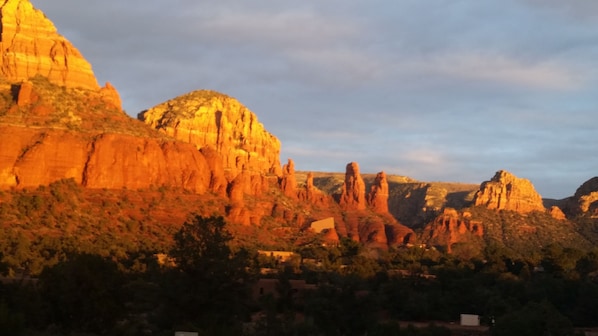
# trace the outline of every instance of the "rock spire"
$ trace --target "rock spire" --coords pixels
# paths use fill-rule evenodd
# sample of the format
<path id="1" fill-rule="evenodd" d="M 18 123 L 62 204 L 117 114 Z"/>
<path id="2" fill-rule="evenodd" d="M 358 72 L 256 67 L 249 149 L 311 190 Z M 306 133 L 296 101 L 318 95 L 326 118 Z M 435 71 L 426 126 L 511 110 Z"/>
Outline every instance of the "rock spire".
<path id="1" fill-rule="evenodd" d="M 345 180 L 340 197 L 339 203 L 342 208 L 349 210 L 366 210 L 365 185 L 364 181 L 362 178 L 359 171 L 359 165 L 355 162 L 350 162 L 346 167 Z"/>
<path id="2" fill-rule="evenodd" d="M 387 179 L 385 172 L 379 172 L 376 176 L 375 180 L 368 195 L 367 200 L 369 205 L 375 212 L 385 214 L 389 212 L 388 206 L 389 190 Z"/>

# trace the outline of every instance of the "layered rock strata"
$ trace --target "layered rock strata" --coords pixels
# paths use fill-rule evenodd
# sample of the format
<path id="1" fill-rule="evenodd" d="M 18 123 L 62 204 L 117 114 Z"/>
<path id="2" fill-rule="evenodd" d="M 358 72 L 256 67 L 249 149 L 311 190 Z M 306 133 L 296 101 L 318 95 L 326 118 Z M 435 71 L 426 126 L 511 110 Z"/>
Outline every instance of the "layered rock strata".
<path id="1" fill-rule="evenodd" d="M 199 149 L 209 145 L 221 155 L 223 166 L 229 180 L 234 179 L 243 170 L 258 174 L 273 174 L 279 176 L 281 172 L 279 157 L 280 149 L 280 143 L 278 139 L 268 132 L 252 112 L 235 99 L 213 91 L 200 90 L 191 92 L 158 105 L 139 114 L 138 118 L 150 126 L 177 139 L 194 145 Z"/>
<path id="2" fill-rule="evenodd" d="M 42 12 L 34 8 L 28 0 L 5 0 L 0 7 L 1 28 L 0 41 L 0 47 L 2 51 L 2 64 L 0 68 L 1 75 L 11 82 L 19 82 L 38 75 L 46 77 L 53 83 L 70 88 L 81 88 L 98 90 L 99 86 L 90 65 L 70 42 L 58 33 L 52 22 L 46 18 Z"/>
<path id="3" fill-rule="evenodd" d="M 66 130 L 0 126 L 2 141 L 0 148 L 0 188 L 19 187 L 36 187 L 40 185 L 46 185 L 58 180 L 72 178 L 81 185 L 92 188 L 120 188 L 137 189 L 164 185 L 183 188 L 200 193 L 206 192 L 210 187 L 210 169 L 205 157 L 191 145 L 172 141 L 163 141 L 159 139 L 143 138 L 122 134 L 101 134 L 93 135 Z"/>
<path id="4" fill-rule="evenodd" d="M 480 187 L 474 198 L 474 204 L 477 206 L 484 206 L 489 209 L 502 210 L 509 210 L 521 213 L 528 213 L 532 211 L 545 211 L 541 196 L 535 190 L 532 184 L 529 180 L 517 177 L 506 171 L 502 170 L 497 172 L 491 180 L 483 182 Z"/>

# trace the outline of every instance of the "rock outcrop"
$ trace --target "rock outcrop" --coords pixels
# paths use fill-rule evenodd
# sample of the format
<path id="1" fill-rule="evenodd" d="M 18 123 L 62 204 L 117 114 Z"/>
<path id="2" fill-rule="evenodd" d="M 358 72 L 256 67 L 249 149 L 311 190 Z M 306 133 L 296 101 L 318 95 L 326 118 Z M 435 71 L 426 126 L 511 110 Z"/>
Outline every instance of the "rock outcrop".
<path id="1" fill-rule="evenodd" d="M 370 193 L 369 193 L 367 198 L 368 204 L 373 211 L 378 213 L 385 214 L 389 212 L 388 208 L 389 188 L 385 172 L 379 172 L 376 176 L 374 183 L 371 187 Z"/>
<path id="2" fill-rule="evenodd" d="M 312 172 L 309 172 L 306 177 L 305 186 L 298 190 L 298 199 L 302 201 L 307 202 L 317 207 L 329 207 L 333 203 L 333 199 L 330 195 L 326 194 L 317 188 L 314 184 L 314 176 Z"/>
<path id="3" fill-rule="evenodd" d="M 200 151 L 203 155 L 207 161 L 211 173 L 210 184 L 210 190 L 214 191 L 217 195 L 222 196 L 226 196 L 227 194 L 228 182 L 224 174 L 224 170 L 221 158 L 219 154 L 211 147 L 203 147 Z"/>
<path id="4" fill-rule="evenodd" d="M 434 221 L 426 226 L 422 235 L 422 241 L 428 245 L 437 246 L 444 246 L 449 254 L 451 251 L 451 246 L 456 243 L 463 242 L 470 242 L 473 237 L 482 237 L 484 233 L 483 227 L 481 221 L 476 221 L 471 219 L 471 214 L 467 212 L 461 213 L 454 209 L 446 208 Z"/>
<path id="5" fill-rule="evenodd" d="M 359 172 L 359 165 L 355 162 L 350 162 L 346 167 L 345 180 L 340 197 L 339 203 L 342 208 L 348 210 L 366 210 L 365 188 L 365 184 Z"/>
<path id="6" fill-rule="evenodd" d="M 202 90 L 189 93 L 160 104 L 139 114 L 138 118 L 150 126 L 177 139 L 194 145 L 199 149 L 209 145 L 221 155 L 224 168 L 228 179 L 232 180 L 243 170 L 258 174 L 273 174 L 279 176 L 281 172 L 279 157 L 280 149 L 280 143 L 278 139 L 268 132 L 252 112 L 235 99 L 213 91 Z"/>
<path id="7" fill-rule="evenodd" d="M 19 82 L 41 74 L 53 83 L 70 88 L 78 87 L 87 89 L 98 90 L 99 86 L 90 65 L 70 42 L 58 33 L 52 22 L 46 18 L 42 12 L 34 8 L 28 0 L 5 0 L 0 7 L 1 30 L 0 41 L 0 47 L 2 51 L 2 64 L 0 68 L 1 75 L 11 82 Z"/>
<path id="8" fill-rule="evenodd" d="M 284 194 L 289 197 L 295 199 L 297 198 L 297 183 L 295 175 L 294 164 L 293 160 L 289 159 L 288 160 L 287 164 L 284 165 L 282 171 L 282 176 L 280 179 L 280 187 L 283 193 Z"/>
<path id="9" fill-rule="evenodd" d="M 551 206 L 547 211 L 550 216 L 555 219 L 561 220 L 565 220 L 567 219 L 565 213 L 557 206 Z"/>
<path id="10" fill-rule="evenodd" d="M 588 213 L 592 216 L 598 216 L 598 177 L 593 177 L 587 181 L 582 184 L 576 191 L 573 197 L 570 198 L 569 203 L 569 207 L 572 211 L 573 215 L 577 215 L 581 214 Z"/>
<path id="11" fill-rule="evenodd" d="M 484 206 L 489 209 L 502 210 L 509 210 L 521 213 L 528 213 L 532 211 L 545 211 L 541 196 L 535 190 L 532 184 L 529 180 L 517 177 L 506 171 L 502 170 L 497 172 L 490 181 L 486 181 L 481 184 L 480 189 L 475 195 L 474 202 L 475 206 Z"/>

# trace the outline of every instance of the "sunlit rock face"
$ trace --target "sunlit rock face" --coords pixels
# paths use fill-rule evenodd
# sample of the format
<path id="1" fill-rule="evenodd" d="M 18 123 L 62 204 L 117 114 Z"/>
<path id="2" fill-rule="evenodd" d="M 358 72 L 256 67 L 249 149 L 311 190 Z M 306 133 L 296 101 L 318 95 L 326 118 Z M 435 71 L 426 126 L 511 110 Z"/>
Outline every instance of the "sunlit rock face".
<path id="1" fill-rule="evenodd" d="M 279 158 L 280 148 L 280 141 L 267 131 L 252 112 L 235 99 L 213 91 L 200 90 L 189 93 L 160 104 L 139 114 L 138 118 L 150 126 L 167 134 L 179 140 L 193 144 L 198 148 L 209 146 L 213 148 L 221 155 L 223 164 L 227 177 L 231 180 L 244 170 L 252 173 L 280 175 L 281 171 Z"/>
<path id="2" fill-rule="evenodd" d="M 0 148 L 0 188 L 17 187 L 35 187 L 49 184 L 60 179 L 71 178 L 84 186 L 94 188 L 123 188 L 136 189 L 164 185 L 183 188 L 199 193 L 209 190 L 211 173 L 206 159 L 191 145 L 172 141 L 165 142 L 158 139 L 137 137 L 124 134 L 103 134 L 93 135 L 66 130 L 0 126 L 2 141 Z"/>
<path id="3" fill-rule="evenodd" d="M 282 175 L 279 182 L 282 192 L 287 196 L 294 199 L 298 198 L 297 182 L 296 179 L 294 165 L 294 161 L 288 158 L 288 162 L 283 166 Z"/>
<path id="4" fill-rule="evenodd" d="M 367 198 L 368 204 L 374 212 L 385 214 L 389 212 L 388 206 L 389 190 L 386 174 L 383 172 L 379 172 L 376 176 L 375 180 L 372 186 Z"/>
<path id="5" fill-rule="evenodd" d="M 529 180 L 517 177 L 506 171 L 502 170 L 497 172 L 490 181 L 486 181 L 481 184 L 480 189 L 475 195 L 474 202 L 476 206 L 484 206 L 489 209 L 502 210 L 509 210 L 521 213 L 528 213 L 532 211 L 545 211 L 541 196 L 536 192 L 534 187 Z"/>
<path id="6" fill-rule="evenodd" d="M 359 171 L 359 166 L 356 162 L 352 162 L 346 165 L 345 181 L 340 197 L 339 203 L 342 208 L 349 210 L 366 210 L 365 185 Z"/>
<path id="7" fill-rule="evenodd" d="M 46 18 L 42 12 L 34 8 L 28 0 L 6 0 L 0 5 L 1 23 L 0 47 L 2 54 L 2 63 L 0 70 L 3 77 L 12 82 L 26 80 L 38 74 L 48 78 L 52 83 L 71 88 L 82 88 L 96 90 L 100 88 L 93 73 L 91 66 L 71 43 L 58 33 L 52 22 Z"/>
<path id="8" fill-rule="evenodd" d="M 460 213 L 456 210 L 451 208 L 446 208 L 434 221 L 426 225 L 422 234 L 422 241 L 427 244 L 433 246 L 445 246 L 448 252 L 451 252 L 451 246 L 456 243 L 463 242 L 469 242 L 474 237 L 482 237 L 484 233 L 483 225 L 481 221 L 472 220 L 470 213 L 466 212 Z"/>
<path id="9" fill-rule="evenodd" d="M 566 216 L 564 212 L 557 206 L 553 206 L 548 209 L 547 212 L 552 218 L 560 220 L 565 220 L 566 218 Z"/>

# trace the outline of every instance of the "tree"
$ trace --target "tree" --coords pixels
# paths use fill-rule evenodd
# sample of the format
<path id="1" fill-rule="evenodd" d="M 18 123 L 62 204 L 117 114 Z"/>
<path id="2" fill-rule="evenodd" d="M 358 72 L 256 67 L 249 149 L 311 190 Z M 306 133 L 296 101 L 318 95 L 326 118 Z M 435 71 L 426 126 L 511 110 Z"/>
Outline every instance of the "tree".
<path id="1" fill-rule="evenodd" d="M 541 335 L 564 336 L 573 334 L 573 328 L 570 320 L 561 314 L 547 300 L 540 303 L 531 302 L 520 309 L 511 312 L 497 319 L 496 325 L 492 334 L 495 336 L 508 335 L 534 336 Z"/>
<path id="2" fill-rule="evenodd" d="M 204 218 L 196 214 L 191 220 L 183 224 L 180 230 L 174 235 L 175 245 L 171 252 L 171 256 L 176 260 L 177 267 L 190 274 L 195 273 L 204 274 L 217 271 L 226 271 L 225 269 L 217 270 L 231 255 L 231 251 L 227 243 L 232 240 L 232 236 L 229 232 L 225 230 L 225 220 L 221 217 L 216 217 Z"/>
<path id="3" fill-rule="evenodd" d="M 122 288 L 124 283 L 124 278 L 114 262 L 96 255 L 86 254 L 76 254 L 70 256 L 68 260 L 60 263 L 51 268 L 44 269 L 40 276 L 40 286 L 42 297 L 48 308 L 49 324 L 58 324 L 67 330 L 100 333 L 107 332 L 118 320 L 122 318 L 124 313 Z"/>
<path id="4" fill-rule="evenodd" d="M 243 250 L 233 254 L 228 244 L 232 239 L 232 235 L 225 229 L 226 223 L 222 217 L 211 217 L 205 218 L 196 214 L 188 220 L 174 236 L 174 246 L 170 254 L 175 260 L 177 272 L 172 275 L 172 279 L 166 281 L 164 285 L 169 296 L 170 307 L 168 309 L 176 324 L 183 325 L 199 325 L 208 332 L 220 334 L 227 333 L 221 328 L 228 328 L 228 332 L 234 332 L 229 329 L 237 326 L 246 310 L 248 295 L 248 276 L 246 271 L 249 255 Z"/>

